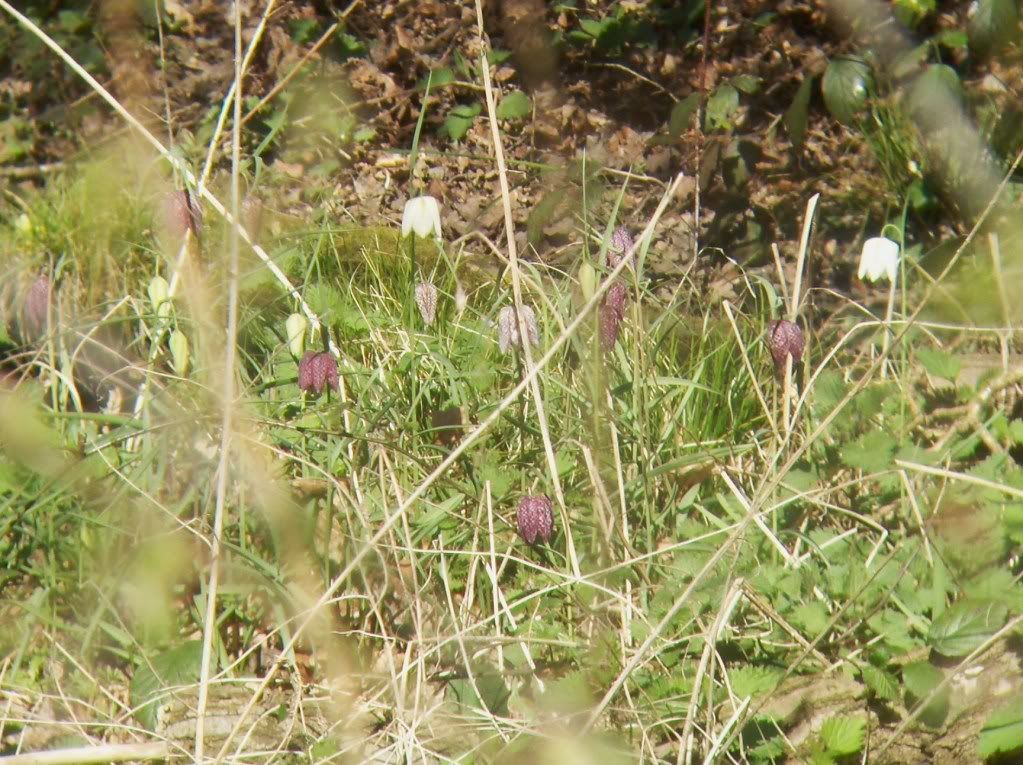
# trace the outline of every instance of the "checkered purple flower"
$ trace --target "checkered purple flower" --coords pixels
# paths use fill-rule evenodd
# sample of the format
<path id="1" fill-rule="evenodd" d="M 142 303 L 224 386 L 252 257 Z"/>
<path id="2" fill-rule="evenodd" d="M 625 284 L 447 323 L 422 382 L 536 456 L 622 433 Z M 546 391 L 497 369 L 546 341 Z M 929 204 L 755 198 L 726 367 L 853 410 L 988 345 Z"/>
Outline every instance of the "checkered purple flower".
<path id="1" fill-rule="evenodd" d="M 339 375 L 337 361 L 329 352 L 306 351 L 299 363 L 298 387 L 304 392 L 312 392 L 318 395 L 328 386 L 336 391 L 339 390 Z"/>
<path id="2" fill-rule="evenodd" d="M 539 541 L 545 544 L 549 543 L 553 535 L 554 527 L 553 509 L 551 500 L 546 495 L 532 495 L 521 498 L 517 513 L 517 521 L 518 533 L 527 544 L 533 545 Z"/>
<path id="3" fill-rule="evenodd" d="M 421 282 L 415 286 L 415 300 L 423 321 L 426 326 L 432 326 L 435 320 L 437 307 L 438 293 L 436 288 L 431 282 Z"/>
<path id="4" fill-rule="evenodd" d="M 612 350 L 619 336 L 620 326 L 624 316 L 628 295 L 628 291 L 626 285 L 620 282 L 616 282 L 609 287 L 599 312 L 599 322 L 601 342 L 605 352 Z"/>
<path id="5" fill-rule="evenodd" d="M 623 226 L 619 226 L 613 231 L 610 244 L 607 253 L 607 263 L 609 268 L 615 268 L 620 262 L 625 253 L 633 246 L 634 240 L 627 228 Z"/>
<path id="6" fill-rule="evenodd" d="M 798 364 L 801 360 L 805 345 L 805 338 L 802 330 L 797 324 L 784 319 L 770 322 L 768 329 L 768 343 L 777 371 L 784 370 L 787 356 L 791 356 L 794 364 Z"/>
<path id="7" fill-rule="evenodd" d="M 501 352 L 506 353 L 512 346 L 518 346 L 522 344 L 519 331 L 519 325 L 516 316 L 514 306 L 506 306 L 499 312 L 498 323 L 498 341 Z M 535 313 L 529 305 L 523 305 L 521 310 L 523 322 L 526 326 L 528 341 L 535 346 L 539 346 L 539 331 Z"/>
<path id="8" fill-rule="evenodd" d="M 201 208 L 192 194 L 186 190 L 176 190 L 168 193 L 165 199 L 164 211 L 165 221 L 168 230 L 178 237 L 184 237 L 189 230 L 195 238 L 201 234 L 203 220 L 203 214 Z"/>

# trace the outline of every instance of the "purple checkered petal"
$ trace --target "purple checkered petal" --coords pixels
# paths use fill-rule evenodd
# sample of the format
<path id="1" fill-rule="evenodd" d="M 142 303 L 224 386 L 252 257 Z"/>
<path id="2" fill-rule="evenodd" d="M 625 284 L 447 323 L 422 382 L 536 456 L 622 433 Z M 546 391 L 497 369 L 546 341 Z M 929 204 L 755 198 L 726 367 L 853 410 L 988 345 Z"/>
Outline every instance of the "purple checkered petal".
<path id="1" fill-rule="evenodd" d="M 549 543 L 553 535 L 554 528 L 553 509 L 551 500 L 544 495 L 532 495 L 521 498 L 517 513 L 517 521 L 518 533 L 526 543 L 532 545 L 539 541 L 545 543 Z"/>

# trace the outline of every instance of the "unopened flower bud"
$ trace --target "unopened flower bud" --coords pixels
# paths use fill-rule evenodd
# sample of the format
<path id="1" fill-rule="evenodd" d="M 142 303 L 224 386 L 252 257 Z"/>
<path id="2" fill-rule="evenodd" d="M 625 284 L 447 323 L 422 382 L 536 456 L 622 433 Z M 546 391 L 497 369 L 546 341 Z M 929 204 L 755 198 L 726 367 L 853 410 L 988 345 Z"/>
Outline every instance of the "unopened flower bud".
<path id="1" fill-rule="evenodd" d="M 305 316 L 300 313 L 291 313 L 286 321 L 286 328 L 287 340 L 290 352 L 297 358 L 303 355 L 308 327 L 308 322 Z"/>
<path id="2" fill-rule="evenodd" d="M 549 543 L 553 535 L 554 527 L 553 509 L 551 500 L 546 495 L 531 495 L 523 497 L 520 501 L 517 512 L 517 526 L 519 535 L 526 543 L 532 545 L 539 541 L 545 544 Z"/>
<path id="3" fill-rule="evenodd" d="M 52 289 L 51 280 L 45 275 L 40 275 L 33 281 L 26 295 L 23 306 L 23 318 L 26 337 L 30 339 L 39 339 L 47 333 L 49 322 L 49 317 Z"/>
<path id="4" fill-rule="evenodd" d="M 185 377 L 189 370 L 190 362 L 189 343 L 185 334 L 179 330 L 174 330 L 171 334 L 169 340 L 169 345 L 171 353 L 172 367 L 175 373 L 180 377 Z"/>
<path id="5" fill-rule="evenodd" d="M 581 293 L 584 303 L 588 303 L 592 299 L 596 289 L 596 272 L 592 264 L 587 259 L 579 266 L 578 279 Z"/>
<path id="6" fill-rule="evenodd" d="M 619 226 L 613 231 L 610 244 L 607 253 L 607 262 L 609 268 L 616 268 L 624 255 L 634 245 L 634 240 L 627 228 L 623 226 Z"/>
<path id="7" fill-rule="evenodd" d="M 157 275 L 150 280 L 147 291 L 151 306 L 159 319 L 165 319 L 169 317 L 171 310 L 171 302 L 169 296 L 169 286 L 167 281 L 161 276 Z"/>

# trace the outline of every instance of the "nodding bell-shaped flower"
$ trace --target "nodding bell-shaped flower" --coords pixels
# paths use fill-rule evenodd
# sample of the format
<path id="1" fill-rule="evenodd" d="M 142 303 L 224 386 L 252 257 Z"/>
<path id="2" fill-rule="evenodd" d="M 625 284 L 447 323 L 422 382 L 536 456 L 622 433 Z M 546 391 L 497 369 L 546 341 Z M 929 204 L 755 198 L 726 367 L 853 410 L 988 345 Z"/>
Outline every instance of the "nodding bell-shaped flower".
<path id="1" fill-rule="evenodd" d="M 519 326 L 514 306 L 506 306 L 499 312 L 498 323 L 498 344 L 502 353 L 507 353 L 511 347 L 522 345 L 522 339 L 519 332 Z M 527 338 L 530 343 L 535 346 L 539 346 L 539 331 L 536 317 L 532 307 L 523 304 L 521 311 L 523 320 L 526 326 Z"/>
<path id="2" fill-rule="evenodd" d="M 546 495 L 533 495 L 523 497 L 520 501 L 517 512 L 517 527 L 519 535 L 527 544 L 532 545 L 538 542 L 549 543 L 553 535 L 554 527 L 553 509 L 551 500 Z"/>
<path id="3" fill-rule="evenodd" d="M 305 316 L 300 313 L 291 313 L 286 320 L 286 328 L 287 340 L 290 352 L 297 358 L 303 356 L 305 345 L 306 335 L 309 325 Z"/>
<path id="4" fill-rule="evenodd" d="M 867 239 L 864 243 L 859 263 L 858 278 L 875 282 L 884 277 L 893 282 L 895 280 L 899 261 L 900 249 L 897 243 L 884 237 L 875 237 Z"/>
<path id="5" fill-rule="evenodd" d="M 49 315 L 52 293 L 52 283 L 46 275 L 40 275 L 33 281 L 28 290 L 23 303 L 23 319 L 26 338 L 35 340 L 40 338 L 46 334 L 49 324 Z"/>
<path id="6" fill-rule="evenodd" d="M 770 322 L 768 329 L 768 343 L 777 371 L 782 372 L 785 367 L 787 356 L 791 356 L 794 365 L 800 362 L 805 348 L 805 339 L 802 329 L 795 323 L 784 319 Z"/>
<path id="7" fill-rule="evenodd" d="M 304 392 L 312 392 L 318 395 L 328 386 L 336 391 L 339 390 L 339 375 L 337 361 L 329 352 L 322 352 L 306 351 L 299 364 L 298 387 Z"/>
<path id="8" fill-rule="evenodd" d="M 403 213 L 401 233 L 403 238 L 413 233 L 421 237 L 441 237 L 441 226 L 439 204 L 433 196 L 420 196 L 411 198 L 406 202 Z"/>
<path id="9" fill-rule="evenodd" d="M 609 268 L 615 268 L 620 262 L 625 253 L 633 246 L 634 240 L 627 228 L 623 226 L 619 226 L 613 231 L 610 244 L 607 253 L 607 263 Z"/>
<path id="10" fill-rule="evenodd" d="M 431 282 L 421 282 L 415 286 L 415 300 L 423 321 L 426 326 L 432 326 L 436 317 L 438 295 L 436 287 Z"/>
<path id="11" fill-rule="evenodd" d="M 203 217 L 202 210 L 194 196 L 187 190 L 170 191 L 165 198 L 164 211 L 165 223 L 169 231 L 175 236 L 181 238 L 190 231 L 194 237 L 198 237 L 202 231 Z"/>
<path id="12" fill-rule="evenodd" d="M 612 350 L 618 338 L 621 323 L 624 317 L 628 294 L 626 285 L 620 282 L 616 282 L 609 287 L 599 313 L 599 323 L 601 342 L 605 352 Z"/>

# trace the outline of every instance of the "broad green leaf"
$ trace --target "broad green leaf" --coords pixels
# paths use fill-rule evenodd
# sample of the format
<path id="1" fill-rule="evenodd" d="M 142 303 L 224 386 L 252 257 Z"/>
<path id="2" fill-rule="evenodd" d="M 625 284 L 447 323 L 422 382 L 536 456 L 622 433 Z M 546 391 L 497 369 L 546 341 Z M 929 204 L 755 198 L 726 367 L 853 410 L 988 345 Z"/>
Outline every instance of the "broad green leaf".
<path id="1" fill-rule="evenodd" d="M 798 150 L 803 146 L 808 120 L 808 111 L 814 78 L 811 74 L 803 79 L 789 108 L 784 115 L 784 122 L 792 144 Z"/>
<path id="2" fill-rule="evenodd" d="M 743 74 L 732 78 L 731 83 L 734 87 L 743 93 L 749 95 L 753 95 L 759 91 L 762 83 L 761 79 L 747 74 Z"/>
<path id="3" fill-rule="evenodd" d="M 859 716 L 853 717 L 843 716 L 830 719 L 824 722 L 820 731 L 820 736 L 829 754 L 840 756 L 846 756 L 854 754 L 862 749 L 864 740 L 866 721 L 864 717 Z"/>
<path id="4" fill-rule="evenodd" d="M 511 92 L 504 96 L 496 109 L 496 115 L 498 119 L 520 119 L 530 114 L 531 109 L 531 105 L 529 97 L 521 91 L 517 90 Z"/>
<path id="5" fill-rule="evenodd" d="M 977 648 L 1003 626 L 1007 617 L 1007 609 L 1004 604 L 988 600 L 968 600 L 957 601 L 932 622 L 928 635 L 928 643 L 940 654 L 951 657 L 967 655 Z"/>
<path id="6" fill-rule="evenodd" d="M 744 665 L 731 670 L 728 674 L 730 684 L 734 693 L 740 698 L 748 696 L 752 697 L 771 692 L 778 686 L 784 674 L 782 670 L 768 667 L 751 665 Z"/>
<path id="7" fill-rule="evenodd" d="M 417 90 L 426 90 L 428 83 L 431 92 L 441 87 L 449 84 L 455 81 L 455 75 L 452 69 L 446 67 L 431 71 L 417 83 Z"/>
<path id="8" fill-rule="evenodd" d="M 483 108 L 479 102 L 471 104 L 459 104 L 453 107 L 448 113 L 441 131 L 455 141 L 462 140 Z"/>
<path id="9" fill-rule="evenodd" d="M 903 680 L 907 697 L 906 702 L 908 706 L 913 706 L 927 697 L 945 679 L 942 671 L 925 660 L 906 665 L 903 669 Z M 947 686 L 932 698 L 921 713 L 920 718 L 925 724 L 935 727 L 941 725 L 948 713 L 948 703 L 949 693 Z"/>
<path id="10" fill-rule="evenodd" d="M 955 357 L 942 351 L 926 347 L 921 347 L 916 350 L 917 359 L 928 373 L 934 376 L 954 382 L 958 377 L 961 367 L 960 361 Z"/>
<path id="11" fill-rule="evenodd" d="M 166 688 L 194 683 L 199 679 L 202 650 L 202 641 L 193 640 L 159 654 L 136 669 L 130 685 L 130 700 L 136 717 L 148 730 L 156 730 L 157 701 Z"/>
<path id="12" fill-rule="evenodd" d="M 975 12 L 970 20 L 968 29 L 970 45 L 983 55 L 995 53 L 1016 37 L 1019 18 L 1017 0 L 979 0 Z"/>
<path id="13" fill-rule="evenodd" d="M 963 98 L 963 89 L 958 74 L 952 67 L 942 64 L 930 64 L 914 82 L 908 98 L 908 109 L 914 115 L 926 115 L 939 116 L 952 104 L 960 103 Z"/>
<path id="14" fill-rule="evenodd" d="M 714 91 L 707 102 L 705 119 L 707 130 L 717 129 L 726 130 L 732 127 L 731 119 L 738 108 L 739 102 L 739 91 L 730 85 L 723 85 Z"/>
<path id="15" fill-rule="evenodd" d="M 816 600 L 811 602 L 802 604 L 795 609 L 792 615 L 792 621 L 806 636 L 815 637 L 822 633 L 827 625 L 829 615 L 825 606 Z"/>
<path id="16" fill-rule="evenodd" d="M 979 758 L 986 760 L 996 754 L 1002 754 L 1014 752 L 1023 749 L 1023 697 L 1017 697 L 992 713 L 980 732 L 977 749 Z"/>
<path id="17" fill-rule="evenodd" d="M 1008 434 L 1016 444 L 1023 444 L 1023 419 L 1014 419 L 1009 422 L 1008 427 Z"/>
<path id="18" fill-rule="evenodd" d="M 869 473 L 873 473 L 883 471 L 891 465 L 896 446 L 890 433 L 879 430 L 873 430 L 864 434 L 841 449 L 841 458 L 843 463 L 850 467 L 859 469 Z"/>
<path id="19" fill-rule="evenodd" d="M 699 95 L 694 93 L 688 96 L 674 105 L 670 114 L 668 131 L 671 138 L 676 140 L 688 129 L 691 117 L 696 110 L 699 104 Z"/>
<path id="20" fill-rule="evenodd" d="M 894 701 L 898 695 L 898 681 L 892 674 L 880 668 L 868 664 L 862 668 L 861 673 L 864 683 L 877 698 L 886 701 Z"/>
<path id="21" fill-rule="evenodd" d="M 869 67 L 862 59 L 850 57 L 839 57 L 829 61 L 822 80 L 822 91 L 826 107 L 835 118 L 845 124 L 851 124 L 865 107 L 873 88 L 873 78 Z"/>

